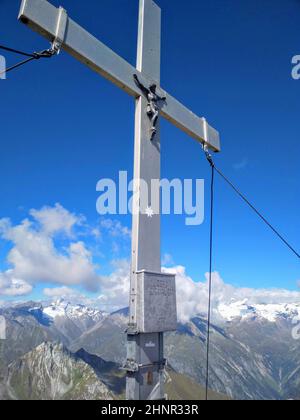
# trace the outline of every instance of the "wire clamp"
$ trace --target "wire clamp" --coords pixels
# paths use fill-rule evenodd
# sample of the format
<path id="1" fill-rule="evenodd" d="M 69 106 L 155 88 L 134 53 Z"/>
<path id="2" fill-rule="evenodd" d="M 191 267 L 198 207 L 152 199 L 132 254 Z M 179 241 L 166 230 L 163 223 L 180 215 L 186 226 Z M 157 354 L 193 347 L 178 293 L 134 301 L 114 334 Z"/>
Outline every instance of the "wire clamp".
<path id="1" fill-rule="evenodd" d="M 52 56 L 57 54 L 57 52 L 51 48 L 47 49 L 40 52 L 34 52 L 33 54 L 33 58 L 37 59 L 37 60 L 41 58 L 51 58 Z"/>
<path id="2" fill-rule="evenodd" d="M 211 166 L 212 167 L 214 168 L 215 166 L 212 155 L 211 154 L 209 151 L 209 149 L 208 145 L 204 143 L 203 146 L 203 148 L 206 158 Z"/>
<path id="3" fill-rule="evenodd" d="M 202 145 L 202 147 L 205 153 L 207 159 L 212 168 L 216 167 L 215 166 L 213 160 L 213 158 L 209 151 L 208 140 L 209 136 L 208 135 L 208 124 L 206 119 L 202 117 L 204 129 L 204 141 Z"/>

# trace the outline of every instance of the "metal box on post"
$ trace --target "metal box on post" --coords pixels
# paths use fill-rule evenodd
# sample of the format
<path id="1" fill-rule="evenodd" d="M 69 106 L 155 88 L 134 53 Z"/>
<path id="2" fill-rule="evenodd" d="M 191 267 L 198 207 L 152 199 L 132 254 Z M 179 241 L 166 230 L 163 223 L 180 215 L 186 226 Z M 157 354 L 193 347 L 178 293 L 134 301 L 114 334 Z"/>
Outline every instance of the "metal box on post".
<path id="1" fill-rule="evenodd" d="M 142 271 L 137 273 L 137 330 L 142 333 L 150 333 L 175 331 L 177 327 L 176 292 L 175 275 L 169 274 L 157 273 Z"/>

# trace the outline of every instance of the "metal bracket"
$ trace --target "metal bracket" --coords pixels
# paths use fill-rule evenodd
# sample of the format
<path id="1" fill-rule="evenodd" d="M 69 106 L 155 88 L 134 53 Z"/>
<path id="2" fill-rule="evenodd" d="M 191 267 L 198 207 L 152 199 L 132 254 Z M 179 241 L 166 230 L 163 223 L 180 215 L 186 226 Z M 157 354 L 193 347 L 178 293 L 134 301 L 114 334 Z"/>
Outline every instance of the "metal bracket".
<path id="1" fill-rule="evenodd" d="M 155 362 L 151 364 L 139 364 L 135 361 L 130 359 L 131 360 L 127 360 L 125 364 L 121 369 L 131 373 L 133 373 L 137 372 L 141 369 L 151 368 L 155 367 L 159 369 L 157 370 L 163 371 L 165 368 L 167 364 L 167 363 L 166 359 L 163 359 L 163 360 L 159 362 Z"/>
<path id="2" fill-rule="evenodd" d="M 145 365 L 142 367 L 155 366 L 161 371 L 164 371 L 167 365 L 167 361 L 165 358 L 161 360 L 161 361 L 153 363 L 152 365 Z"/>
<path id="3" fill-rule="evenodd" d="M 208 142 L 209 137 L 208 132 L 208 124 L 206 118 L 202 118 L 204 131 L 204 142 L 202 146 L 203 146 L 203 149 L 205 152 L 209 151 Z"/>
<path id="4" fill-rule="evenodd" d="M 138 331 L 137 324 L 128 324 L 128 328 L 125 331 L 128 335 L 135 336 L 139 334 L 140 332 Z"/>
<path id="5" fill-rule="evenodd" d="M 56 54 L 59 54 L 65 39 L 66 32 L 68 20 L 68 16 L 66 11 L 64 8 L 60 7 L 59 8 L 57 22 L 56 34 L 51 48 Z"/>
<path id="6" fill-rule="evenodd" d="M 125 364 L 122 368 L 122 370 L 124 370 L 130 373 L 135 373 L 139 371 L 139 367 L 138 363 L 137 363 L 133 360 L 127 360 Z"/>

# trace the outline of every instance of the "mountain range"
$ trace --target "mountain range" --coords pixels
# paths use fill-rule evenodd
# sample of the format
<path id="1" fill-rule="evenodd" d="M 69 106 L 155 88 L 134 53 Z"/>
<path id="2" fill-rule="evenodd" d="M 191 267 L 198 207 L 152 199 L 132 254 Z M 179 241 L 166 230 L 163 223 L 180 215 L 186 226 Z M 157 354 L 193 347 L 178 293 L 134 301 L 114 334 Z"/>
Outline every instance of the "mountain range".
<path id="1" fill-rule="evenodd" d="M 126 309 L 110 314 L 60 300 L 50 304 L 30 302 L 0 309 L 0 314 L 6 321 L 6 340 L 0 340 L 0 399 L 105 399 L 124 398 L 124 373 L 120 368 L 125 358 L 126 329 L 128 313 Z M 227 305 L 221 305 L 214 311 L 215 319 L 211 329 L 210 387 L 213 391 L 210 398 L 219 399 L 226 395 L 232 399 L 279 400 L 300 398 L 300 343 L 292 333 L 300 313 L 300 305 L 294 304 L 266 305 L 250 305 L 245 301 L 233 301 Z M 165 351 L 169 364 L 166 380 L 169 396 L 178 399 L 202 399 L 205 380 L 207 323 L 204 316 L 200 315 L 187 322 L 178 324 L 177 332 L 166 334 Z"/>

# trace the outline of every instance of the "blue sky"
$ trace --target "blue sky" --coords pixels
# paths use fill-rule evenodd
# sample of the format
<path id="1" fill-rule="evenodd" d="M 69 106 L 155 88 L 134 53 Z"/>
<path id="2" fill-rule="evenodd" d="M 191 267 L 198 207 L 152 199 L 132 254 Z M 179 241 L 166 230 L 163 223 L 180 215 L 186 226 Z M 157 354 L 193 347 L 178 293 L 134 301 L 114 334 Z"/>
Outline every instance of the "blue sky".
<path id="1" fill-rule="evenodd" d="M 218 165 L 272 221 L 299 250 L 299 210 L 299 135 L 300 131 L 299 108 L 300 82 L 291 79 L 292 57 L 300 52 L 300 2 L 295 0 L 213 0 L 200 2 L 196 0 L 157 0 L 163 11 L 162 56 L 162 84 L 165 89 L 195 112 L 206 117 L 221 133 L 222 153 L 215 158 Z M 33 63 L 11 73 L 6 81 L 0 80 L 1 96 L 1 144 L 0 187 L 1 203 L 0 218 L 10 218 L 14 226 L 27 217 L 29 210 L 59 204 L 72 213 L 83 214 L 91 227 L 100 225 L 95 206 L 97 195 L 95 187 L 100 178 L 117 178 L 119 170 L 133 171 L 134 102 L 126 94 L 64 53 L 57 58 Z M 295 289 L 300 278 L 299 262 L 234 195 L 219 178 L 216 187 L 216 230 L 214 268 L 226 282 L 238 287 Z M 135 65 L 136 51 L 138 0 L 89 0 L 84 3 L 67 0 L 52 1 L 56 6 L 63 4 L 70 16 L 131 63 Z M 162 254 L 171 254 L 174 264 L 186 267 L 187 273 L 196 281 L 202 281 L 208 268 L 208 216 L 203 226 L 186 227 L 181 216 L 164 216 L 162 223 Z M 206 216 L 209 209 L 209 169 L 198 144 L 164 120 L 162 124 L 162 176 L 169 178 L 204 178 L 206 182 Z M 0 0 L 0 43 L 29 52 L 48 48 L 47 42 L 17 21 L 19 0 Z M 93 239 L 85 237 L 86 244 L 94 251 L 99 248 L 93 259 L 100 265 L 99 273 L 107 275 L 111 269 L 111 260 L 129 259 L 130 241 L 121 238 L 122 244 L 116 249 L 116 240 L 106 232 L 107 238 L 99 244 Z M 7 269 L 6 256 L 12 245 L 3 239 L 0 243 L 1 267 Z M 130 229 L 131 223 L 130 215 L 115 218 Z M 37 283 L 34 298 L 47 285 Z M 14 63 L 19 57 L 7 54 L 8 63 Z"/>

